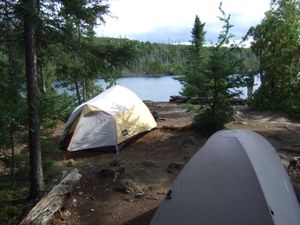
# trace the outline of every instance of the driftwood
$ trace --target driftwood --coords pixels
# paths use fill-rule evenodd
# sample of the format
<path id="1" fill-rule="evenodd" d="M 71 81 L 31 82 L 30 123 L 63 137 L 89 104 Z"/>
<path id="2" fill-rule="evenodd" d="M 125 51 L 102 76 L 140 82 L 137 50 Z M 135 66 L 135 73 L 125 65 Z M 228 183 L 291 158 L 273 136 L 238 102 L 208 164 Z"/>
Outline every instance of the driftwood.
<path id="1" fill-rule="evenodd" d="M 53 187 L 51 191 L 46 195 L 33 207 L 19 225 L 46 225 L 56 211 L 60 209 L 63 203 L 64 198 L 67 193 L 69 193 L 73 186 L 81 177 L 82 176 L 78 173 L 77 169 L 73 169 L 70 173 L 66 175 L 64 179 L 57 185 Z"/>

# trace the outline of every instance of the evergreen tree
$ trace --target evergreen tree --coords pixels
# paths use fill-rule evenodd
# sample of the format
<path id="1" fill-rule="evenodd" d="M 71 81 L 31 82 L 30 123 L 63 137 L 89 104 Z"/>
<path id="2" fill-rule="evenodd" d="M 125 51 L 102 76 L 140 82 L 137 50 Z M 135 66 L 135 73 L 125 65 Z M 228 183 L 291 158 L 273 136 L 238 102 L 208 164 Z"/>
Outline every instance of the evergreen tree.
<path id="1" fill-rule="evenodd" d="M 26 69 L 27 89 L 28 120 L 29 145 L 30 153 L 30 197 L 35 198 L 39 196 L 44 189 L 44 185 L 41 154 L 40 129 L 40 123 L 39 104 L 37 84 L 36 52 L 35 37 L 35 26 L 34 19 L 37 13 L 35 4 L 35 0 L 23 0 L 24 31 L 25 62 Z"/>
<path id="2" fill-rule="evenodd" d="M 189 49 L 189 53 L 187 65 L 185 75 L 179 79 L 183 85 L 183 90 L 182 94 L 189 97 L 197 98 L 202 97 L 203 93 L 202 91 L 206 81 L 204 74 L 206 65 L 205 52 L 203 45 L 205 40 L 205 33 L 204 29 L 205 23 L 201 23 L 200 18 L 196 15 L 195 19 L 194 26 L 191 33 L 192 35 L 191 45 Z"/>
<path id="3" fill-rule="evenodd" d="M 205 34 L 204 29 L 205 23 L 201 23 L 200 19 L 199 18 L 197 14 L 195 18 L 194 26 L 191 33 L 192 34 L 192 38 L 191 42 L 194 47 L 191 50 L 193 54 L 193 57 L 198 60 L 198 64 L 200 62 L 201 64 L 201 60 L 203 57 L 203 45 L 205 41 Z"/>
<path id="4" fill-rule="evenodd" d="M 14 172 L 15 162 L 14 158 L 15 154 L 14 150 L 18 140 L 22 137 L 20 130 L 26 125 L 25 119 L 25 99 L 21 94 L 24 83 L 24 72 L 22 52 L 20 42 L 20 34 L 22 30 L 20 18 L 15 16 L 17 1 L 2 1 L 0 4 L 0 38 L 1 42 L 0 47 L 0 91 L 1 95 L 0 104 L 1 111 L 0 116 L 0 149 L 4 151 L 6 156 L 11 159 L 10 163 L 12 183 L 14 183 Z M 8 154 L 7 149 L 11 150 Z"/>
<path id="5" fill-rule="evenodd" d="M 70 41 L 78 38 L 79 48 L 81 43 L 81 37 L 86 36 L 92 33 L 92 29 L 96 25 L 98 20 L 103 20 L 102 15 L 108 12 L 108 6 L 102 4 L 103 0 L 71 1 L 54 1 L 40 0 L 36 1 L 32 0 L 23 0 L 21 6 L 21 11 L 24 21 L 24 37 L 25 57 L 27 84 L 28 120 L 30 158 L 30 196 L 33 198 L 38 197 L 43 189 L 43 173 L 41 163 L 40 119 L 39 106 L 39 90 L 45 90 L 44 83 L 45 79 L 43 73 L 45 50 L 49 49 L 57 44 L 61 44 L 61 46 L 71 46 L 76 42 Z M 80 69 L 85 69 L 83 64 Z M 57 36 L 63 38 L 57 40 Z M 40 88 L 37 87 L 40 83 Z"/>
<path id="6" fill-rule="evenodd" d="M 196 127 L 209 134 L 223 128 L 225 123 L 228 122 L 232 115 L 233 111 L 229 101 L 235 94 L 230 91 L 231 88 L 237 87 L 239 78 L 233 75 L 236 70 L 238 63 L 235 57 L 235 46 L 224 47 L 230 43 L 230 39 L 234 36 L 229 33 L 232 26 L 230 23 L 230 15 L 227 16 L 221 7 L 221 3 L 219 9 L 222 15 L 219 19 L 224 22 L 223 29 L 219 34 L 218 41 L 211 49 L 206 65 L 204 67 L 200 60 L 193 68 L 197 68 L 197 76 L 194 75 L 189 81 L 189 85 L 193 86 L 191 97 L 195 97 L 200 106 L 200 108 L 194 119 Z M 196 50 L 197 50 L 196 45 L 193 45 Z"/>

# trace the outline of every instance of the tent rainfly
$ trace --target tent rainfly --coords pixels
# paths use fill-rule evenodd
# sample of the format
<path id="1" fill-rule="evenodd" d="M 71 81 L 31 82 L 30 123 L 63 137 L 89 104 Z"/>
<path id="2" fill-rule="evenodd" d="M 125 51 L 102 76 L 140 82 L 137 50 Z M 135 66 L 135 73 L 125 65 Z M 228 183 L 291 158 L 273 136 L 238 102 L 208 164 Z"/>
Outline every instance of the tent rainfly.
<path id="1" fill-rule="evenodd" d="M 176 225 L 251 225 L 300 225 L 300 208 L 290 181 L 284 168 L 282 165 L 278 156 L 271 144 L 263 137 L 253 132 L 244 130 L 222 130 L 214 134 L 186 165 L 175 180 L 167 196 L 158 209 L 152 220 L 150 225 L 165 225 L 169 224 Z"/>
<path id="2" fill-rule="evenodd" d="M 76 151 L 86 149 L 91 149 L 103 147 L 114 147 L 117 149 L 120 144 L 137 135 L 150 130 L 157 126 L 156 122 L 148 108 L 138 96 L 128 89 L 119 85 L 115 85 L 92 99 L 78 106 L 71 114 L 65 125 L 63 133 L 60 139 L 61 145 L 69 151 Z"/>

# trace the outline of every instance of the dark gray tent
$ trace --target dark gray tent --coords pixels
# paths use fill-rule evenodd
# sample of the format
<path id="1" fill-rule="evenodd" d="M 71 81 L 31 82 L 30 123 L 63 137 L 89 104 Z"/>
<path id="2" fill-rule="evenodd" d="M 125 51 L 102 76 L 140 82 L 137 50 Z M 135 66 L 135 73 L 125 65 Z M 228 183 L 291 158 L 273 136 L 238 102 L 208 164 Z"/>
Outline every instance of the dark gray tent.
<path id="1" fill-rule="evenodd" d="M 286 172 L 281 163 L 279 158 L 274 149 L 268 141 L 261 136 L 253 132 L 244 130 L 224 130 L 216 133 L 210 138 L 201 150 L 197 152 L 180 173 L 173 184 L 166 198 L 160 206 L 152 220 L 151 225 L 269 225 L 300 225 L 300 209 L 292 186 Z"/>

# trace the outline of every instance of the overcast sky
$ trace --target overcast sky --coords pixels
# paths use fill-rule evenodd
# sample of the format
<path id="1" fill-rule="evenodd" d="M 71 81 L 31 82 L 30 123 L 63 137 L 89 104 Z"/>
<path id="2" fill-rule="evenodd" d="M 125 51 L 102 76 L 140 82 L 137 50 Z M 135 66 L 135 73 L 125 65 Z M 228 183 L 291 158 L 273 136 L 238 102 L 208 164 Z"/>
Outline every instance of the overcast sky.
<path id="1" fill-rule="evenodd" d="M 136 40 L 167 43 L 184 43 L 191 40 L 191 30 L 193 26 L 195 15 L 198 15 L 201 21 L 206 23 L 205 27 L 206 35 L 206 43 L 216 42 L 218 34 L 222 27 L 223 23 L 217 17 L 221 15 L 218 9 L 221 0 L 109 0 L 111 15 L 105 17 L 106 23 L 96 28 L 96 32 L 98 36 L 127 38 Z M 231 15 L 231 22 L 234 26 L 232 32 L 238 41 L 246 33 L 250 27 L 259 23 L 264 16 L 264 12 L 269 9 L 270 0 L 223 0 L 223 9 L 226 13 Z"/>

